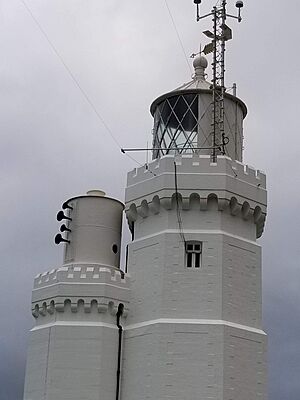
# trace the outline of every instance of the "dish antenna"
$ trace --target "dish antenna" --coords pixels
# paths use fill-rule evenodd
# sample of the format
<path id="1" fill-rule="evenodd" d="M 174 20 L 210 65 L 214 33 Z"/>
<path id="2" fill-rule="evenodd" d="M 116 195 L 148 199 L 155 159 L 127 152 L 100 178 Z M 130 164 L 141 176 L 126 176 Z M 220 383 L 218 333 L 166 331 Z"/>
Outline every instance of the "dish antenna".
<path id="1" fill-rule="evenodd" d="M 232 18 L 238 20 L 238 22 L 242 22 L 241 11 L 244 6 L 243 1 L 239 0 L 235 3 L 238 10 L 238 16 L 231 15 L 227 13 L 227 0 L 223 0 L 213 7 L 211 12 L 202 16 L 200 14 L 200 8 L 201 0 L 193 0 L 197 7 L 197 22 L 208 17 L 213 16 L 213 31 L 206 30 L 203 33 L 212 41 L 204 47 L 203 53 L 206 54 L 213 53 L 213 60 L 212 64 L 213 74 L 212 85 L 213 99 L 212 122 L 213 131 L 212 134 L 213 139 L 212 148 L 212 156 L 214 163 L 216 160 L 218 148 L 221 148 L 221 154 L 226 155 L 226 144 L 228 144 L 228 138 L 225 133 L 225 125 L 224 121 L 225 117 L 224 99 L 226 90 L 225 83 L 225 58 L 226 42 L 232 39 L 232 31 L 230 27 L 226 25 L 227 18 Z"/>

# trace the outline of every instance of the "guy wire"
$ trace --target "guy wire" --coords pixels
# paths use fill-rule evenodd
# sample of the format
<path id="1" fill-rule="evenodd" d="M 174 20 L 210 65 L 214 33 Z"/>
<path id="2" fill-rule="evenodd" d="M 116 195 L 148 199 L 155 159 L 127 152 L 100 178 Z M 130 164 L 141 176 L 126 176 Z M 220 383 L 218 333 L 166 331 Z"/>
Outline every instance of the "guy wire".
<path id="1" fill-rule="evenodd" d="M 112 131 L 103 118 L 90 98 L 80 84 L 73 73 L 70 68 L 66 63 L 63 58 L 54 45 L 38 20 L 34 15 L 27 3 L 23 0 L 20 0 L 33 20 L 40 31 L 46 40 L 48 44 L 54 53 L 60 61 L 67 72 L 71 78 L 73 82 L 94 112 L 98 120 L 105 129 L 121 152 L 123 151 L 119 142 L 116 138 Z M 134 158 L 126 153 L 126 156 L 140 166 L 145 168 L 148 172 L 156 176 L 156 174 L 149 169 L 148 165 L 144 165 L 139 162 Z"/>
<path id="2" fill-rule="evenodd" d="M 180 35 L 177 27 L 176 24 L 175 20 L 173 16 L 167 0 L 164 0 L 164 1 L 170 17 L 176 33 L 179 43 L 185 58 L 187 64 L 191 74 L 193 74 L 193 73 L 188 57 L 186 52 Z"/>

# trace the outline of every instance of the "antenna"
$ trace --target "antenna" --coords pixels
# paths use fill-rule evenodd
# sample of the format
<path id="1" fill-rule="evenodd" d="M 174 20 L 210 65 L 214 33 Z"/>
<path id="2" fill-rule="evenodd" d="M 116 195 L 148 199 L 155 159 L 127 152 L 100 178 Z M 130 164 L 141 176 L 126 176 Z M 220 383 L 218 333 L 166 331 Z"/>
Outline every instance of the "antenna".
<path id="1" fill-rule="evenodd" d="M 224 119 L 225 115 L 224 100 L 226 90 L 225 83 L 225 60 L 226 42 L 232 39 L 232 30 L 226 24 L 226 18 L 232 18 L 238 20 L 238 22 L 242 22 L 241 11 L 244 5 L 243 1 L 239 0 L 235 3 L 238 10 L 238 16 L 231 15 L 227 13 L 227 0 L 222 0 L 221 3 L 213 7 L 212 11 L 208 14 L 201 16 L 200 13 L 200 6 L 201 0 L 194 0 L 194 2 L 197 6 L 197 22 L 208 17 L 213 16 L 213 32 L 208 30 L 203 32 L 205 36 L 211 39 L 212 41 L 204 47 L 203 53 L 206 54 L 213 53 L 213 60 L 212 65 L 213 73 L 212 86 L 213 98 L 212 121 L 212 135 L 213 139 L 212 148 L 212 156 L 213 162 L 216 162 L 218 149 L 220 148 L 221 154 L 226 154 L 226 146 L 229 140 L 225 133 L 225 126 Z"/>
<path id="2" fill-rule="evenodd" d="M 200 19 L 200 5 L 202 0 L 194 0 L 195 5 L 196 3 L 197 13 L 197 21 L 201 20 Z"/>

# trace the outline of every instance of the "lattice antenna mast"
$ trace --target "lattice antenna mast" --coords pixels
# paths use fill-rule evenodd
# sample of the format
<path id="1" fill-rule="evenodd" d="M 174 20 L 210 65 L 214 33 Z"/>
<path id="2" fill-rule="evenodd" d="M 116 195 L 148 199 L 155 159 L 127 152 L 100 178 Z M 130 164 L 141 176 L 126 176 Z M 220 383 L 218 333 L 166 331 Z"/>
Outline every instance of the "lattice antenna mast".
<path id="1" fill-rule="evenodd" d="M 226 90 L 225 83 L 225 60 L 226 42 L 232 39 L 232 31 L 226 24 L 226 18 L 232 18 L 237 19 L 239 23 L 242 21 L 241 10 L 244 6 L 243 1 L 237 1 L 236 6 L 238 9 L 238 16 L 231 15 L 227 13 L 227 0 L 222 0 L 214 7 L 210 13 L 202 16 L 200 13 L 200 5 L 203 0 L 193 0 L 197 7 L 197 22 L 213 15 L 213 32 L 209 31 L 202 32 L 213 41 L 206 45 L 203 51 L 206 54 L 213 53 L 213 57 L 212 68 L 213 72 L 212 87 L 213 97 L 212 120 L 212 155 L 213 161 L 216 161 L 217 153 L 226 154 L 226 146 L 229 140 L 225 132 L 225 116 L 224 99 Z"/>

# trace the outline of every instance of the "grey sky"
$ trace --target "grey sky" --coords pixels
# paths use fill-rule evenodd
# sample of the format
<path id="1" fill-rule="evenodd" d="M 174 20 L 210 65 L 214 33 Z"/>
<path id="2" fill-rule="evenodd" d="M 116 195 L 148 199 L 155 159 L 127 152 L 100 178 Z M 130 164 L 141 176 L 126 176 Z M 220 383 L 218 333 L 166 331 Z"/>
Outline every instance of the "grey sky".
<path id="1" fill-rule="evenodd" d="M 28 332 L 33 323 L 30 311 L 30 301 L 33 278 L 37 273 L 59 265 L 61 261 L 61 250 L 52 243 L 57 230 L 56 213 L 65 199 L 93 188 L 105 189 L 109 194 L 123 200 L 127 171 L 135 167 L 135 163 L 122 154 L 74 83 L 32 19 L 21 0 L 0 0 L 0 46 L 1 50 L 0 73 L 0 128 L 1 236 L 0 245 L 1 263 L 0 396 L 0 400 L 22 400 L 22 395 Z M 245 0 L 243 24 L 231 23 L 235 39 L 227 45 L 227 85 L 237 82 L 239 95 L 250 109 L 245 124 L 245 162 L 267 172 L 269 195 L 269 211 L 266 230 L 262 240 L 264 263 L 264 304 L 265 328 L 269 334 L 270 384 L 270 400 L 300 400 L 300 351 L 299 230 L 300 172 L 298 157 L 300 140 L 298 136 L 299 117 L 300 59 L 298 53 L 298 19 L 300 5 L 298 1 Z M 151 142 L 152 119 L 148 110 L 155 97 L 190 80 L 190 73 L 163 0 L 108 0 L 26 0 L 27 4 L 122 146 L 139 147 Z M 193 0 L 168 0 L 188 56 L 198 50 L 200 40 L 206 43 L 201 31 L 209 27 L 209 23 L 195 24 Z M 203 8 L 208 11 L 215 2 L 203 0 Z M 134 155 L 142 164 L 145 160 L 145 154 Z M 233 11 L 235 1 L 228 0 Z"/>

